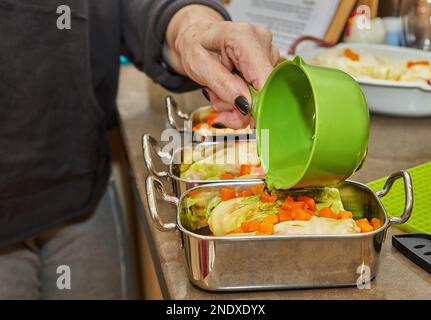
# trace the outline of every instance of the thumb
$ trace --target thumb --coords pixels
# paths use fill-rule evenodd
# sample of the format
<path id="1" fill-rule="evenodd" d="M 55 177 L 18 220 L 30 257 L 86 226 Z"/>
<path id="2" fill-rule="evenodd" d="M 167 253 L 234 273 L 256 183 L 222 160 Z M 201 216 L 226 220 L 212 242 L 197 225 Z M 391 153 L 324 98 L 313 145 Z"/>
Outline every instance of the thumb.
<path id="1" fill-rule="evenodd" d="M 251 119 L 252 119 L 250 115 L 243 116 L 242 114 L 239 114 L 236 110 L 232 112 L 223 112 L 218 114 L 216 119 L 216 123 L 217 122 L 224 124 L 226 127 L 234 129 L 240 129 L 244 128 L 250 123 Z"/>

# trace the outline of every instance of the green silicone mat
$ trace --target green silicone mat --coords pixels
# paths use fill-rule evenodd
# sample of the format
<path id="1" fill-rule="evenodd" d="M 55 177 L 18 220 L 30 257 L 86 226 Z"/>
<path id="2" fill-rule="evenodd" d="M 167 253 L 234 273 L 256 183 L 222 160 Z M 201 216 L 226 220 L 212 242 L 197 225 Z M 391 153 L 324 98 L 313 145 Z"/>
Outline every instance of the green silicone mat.
<path id="1" fill-rule="evenodd" d="M 401 229 L 410 233 L 426 233 L 431 234 L 431 162 L 423 164 L 406 170 L 410 173 L 412 178 L 414 199 L 413 211 L 410 218 L 405 224 L 398 226 Z M 386 196 L 382 198 L 382 202 L 389 216 L 397 216 L 403 213 L 405 198 L 403 183 L 402 179 L 398 179 L 394 184 L 392 188 Z M 377 191 L 382 189 L 387 179 L 386 177 L 367 184 L 374 190 Z"/>

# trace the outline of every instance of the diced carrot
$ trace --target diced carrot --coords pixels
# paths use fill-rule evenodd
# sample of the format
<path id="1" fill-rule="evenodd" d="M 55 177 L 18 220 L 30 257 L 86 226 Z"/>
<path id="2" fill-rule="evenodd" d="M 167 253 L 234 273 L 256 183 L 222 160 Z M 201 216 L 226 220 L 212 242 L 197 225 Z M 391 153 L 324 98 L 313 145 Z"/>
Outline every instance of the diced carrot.
<path id="1" fill-rule="evenodd" d="M 275 202 L 276 202 L 278 197 L 276 197 L 278 196 L 274 194 L 270 196 L 269 201 L 270 202 L 274 203 Z"/>
<path id="2" fill-rule="evenodd" d="M 319 217 L 323 217 L 328 218 L 337 219 L 340 217 L 335 213 L 334 213 L 330 207 L 326 207 L 321 209 L 320 209 L 319 213 Z"/>
<path id="3" fill-rule="evenodd" d="M 299 210 L 306 209 L 306 204 L 304 202 L 300 201 L 297 201 L 292 204 L 292 209 L 295 210 Z"/>
<path id="4" fill-rule="evenodd" d="M 201 191 L 198 189 L 194 190 L 193 190 L 189 192 L 188 191 L 188 196 L 193 197 L 199 195 Z"/>
<path id="5" fill-rule="evenodd" d="M 366 218 L 364 218 L 356 221 L 356 225 L 360 228 L 362 234 L 363 233 L 370 232 L 374 230 L 373 226 L 372 226 Z"/>
<path id="6" fill-rule="evenodd" d="M 222 174 L 220 178 L 223 180 L 229 180 L 233 179 L 233 174 L 228 172 L 227 172 L 223 174 Z"/>
<path id="7" fill-rule="evenodd" d="M 274 225 L 272 223 L 262 222 L 259 225 L 258 231 L 264 233 L 268 233 L 273 234 L 274 232 Z"/>
<path id="8" fill-rule="evenodd" d="M 282 205 L 282 208 L 285 209 L 291 209 L 292 207 L 292 203 L 293 205 L 294 201 L 292 197 L 288 196 L 284 201 Z"/>
<path id="9" fill-rule="evenodd" d="M 261 197 L 261 201 L 264 202 L 270 202 L 272 203 L 276 201 L 277 199 L 277 195 L 273 194 L 268 194 L 265 190 L 263 193 L 262 191 Z"/>
<path id="10" fill-rule="evenodd" d="M 357 225 L 362 224 L 369 224 L 369 222 L 367 218 L 363 218 L 356 221 L 356 223 Z"/>
<path id="11" fill-rule="evenodd" d="M 277 214 L 270 214 L 272 215 L 268 215 L 264 220 L 264 222 L 275 224 L 277 224 L 279 222 L 279 218 Z"/>
<path id="12" fill-rule="evenodd" d="M 240 191 L 239 194 L 240 197 L 244 197 L 253 196 L 253 193 L 249 190 L 242 190 L 244 191 Z"/>
<path id="13" fill-rule="evenodd" d="M 344 210 L 341 210 L 339 213 L 341 219 L 351 219 L 353 215 L 352 216 L 352 212 Z"/>
<path id="14" fill-rule="evenodd" d="M 293 203 L 296 201 L 290 196 L 288 196 L 285 200 L 284 202 L 287 203 Z"/>
<path id="15" fill-rule="evenodd" d="M 420 61 L 408 61 L 407 63 L 407 67 L 410 68 L 417 65 L 426 65 L 426 66 L 430 65 L 430 62 L 426 60 L 422 60 Z"/>
<path id="16" fill-rule="evenodd" d="M 351 60 L 354 61 L 358 61 L 359 59 L 359 55 L 351 50 L 350 48 L 345 48 L 343 52 L 344 56 L 345 56 Z"/>
<path id="17" fill-rule="evenodd" d="M 260 195 L 264 190 L 264 186 L 263 184 L 259 184 L 259 185 L 252 186 L 250 189 L 253 194 L 256 195 Z"/>
<path id="18" fill-rule="evenodd" d="M 250 165 L 244 164 L 240 166 L 240 176 L 250 175 L 251 174 L 251 170 L 252 166 Z"/>
<path id="19" fill-rule="evenodd" d="M 199 130 L 202 126 L 202 125 L 203 124 L 199 123 L 197 124 L 192 127 L 192 131 L 194 132 Z"/>
<path id="20" fill-rule="evenodd" d="M 235 229 L 234 229 L 226 233 L 227 234 L 231 234 L 241 233 L 245 232 L 241 229 L 243 228 L 237 228 Z"/>
<path id="21" fill-rule="evenodd" d="M 261 194 L 261 200 L 264 202 L 268 202 L 270 201 L 266 201 L 264 200 L 268 200 L 266 199 L 270 197 L 270 195 L 267 191 L 263 191 Z"/>
<path id="22" fill-rule="evenodd" d="M 304 220 L 306 221 L 311 219 L 312 215 L 309 210 L 303 209 L 297 209 L 292 211 L 292 216 L 293 220 Z"/>
<path id="23" fill-rule="evenodd" d="M 372 225 L 368 224 L 362 224 L 364 225 L 360 225 L 359 228 L 361 229 L 361 233 L 373 232 L 372 231 L 374 230 Z"/>
<path id="24" fill-rule="evenodd" d="M 307 205 L 308 209 L 315 213 L 316 210 L 316 205 L 314 199 L 310 197 L 304 196 L 299 196 L 298 199 L 298 201 L 304 202 Z"/>
<path id="25" fill-rule="evenodd" d="M 246 221 L 248 222 L 244 222 L 241 224 L 241 228 L 242 232 L 246 233 L 250 232 L 254 232 L 254 231 L 258 230 L 259 226 L 260 223 L 257 221 Z"/>
<path id="26" fill-rule="evenodd" d="M 256 235 L 260 235 L 264 236 L 273 235 L 273 232 L 262 232 L 258 231 L 257 233 L 256 231 Z"/>
<path id="27" fill-rule="evenodd" d="M 293 220 L 292 216 L 292 212 L 291 210 L 281 209 L 280 208 L 279 215 L 279 220 L 280 222 Z"/>
<path id="28" fill-rule="evenodd" d="M 208 116 L 207 121 L 207 125 L 211 128 L 214 123 L 217 116 L 217 113 L 214 111 L 212 111 Z"/>
<path id="29" fill-rule="evenodd" d="M 373 218 L 370 223 L 373 227 L 373 230 L 376 230 L 380 228 L 383 224 L 381 220 L 377 218 Z"/>
<path id="30" fill-rule="evenodd" d="M 282 207 L 284 209 L 307 209 L 307 207 L 305 203 L 301 201 L 292 201 L 287 199 L 283 202 Z"/>
<path id="31" fill-rule="evenodd" d="M 225 201 L 235 198 L 236 194 L 236 193 L 235 189 L 226 187 L 222 187 L 224 188 L 220 188 L 220 195 L 222 200 Z"/>

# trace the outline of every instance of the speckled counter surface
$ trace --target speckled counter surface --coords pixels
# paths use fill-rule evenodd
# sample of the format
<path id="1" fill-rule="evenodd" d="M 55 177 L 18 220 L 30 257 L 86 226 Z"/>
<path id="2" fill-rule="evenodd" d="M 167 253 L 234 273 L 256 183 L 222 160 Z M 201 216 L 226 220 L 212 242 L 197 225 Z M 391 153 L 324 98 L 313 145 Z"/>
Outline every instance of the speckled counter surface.
<path id="1" fill-rule="evenodd" d="M 140 221 L 144 223 L 150 239 L 150 244 L 164 297 L 174 299 L 431 299 L 431 275 L 415 265 L 391 246 L 391 234 L 402 232 L 394 228 L 390 229 L 380 257 L 379 275 L 371 284 L 371 290 L 361 290 L 355 287 L 343 288 L 227 293 L 209 293 L 193 287 L 188 280 L 185 269 L 180 232 L 160 232 L 152 224 L 146 212 L 146 199 L 144 183 L 147 172 L 142 156 L 141 139 L 142 135 L 147 132 L 159 138 L 162 130 L 167 126 L 163 100 L 166 92 L 150 82 L 145 76 L 131 67 L 122 67 L 119 100 L 120 125 L 137 191 L 137 198 L 141 200 Z M 363 182 L 367 182 L 387 175 L 400 169 L 404 169 L 431 160 L 431 119 L 400 119 L 387 117 L 373 116 L 371 120 L 371 133 L 368 157 L 363 170 L 351 178 Z M 192 107 L 206 104 L 200 93 L 189 93 L 184 95 L 175 95 L 180 105 Z M 175 221 L 175 207 L 161 204 L 160 209 L 163 220 L 171 222 Z"/>

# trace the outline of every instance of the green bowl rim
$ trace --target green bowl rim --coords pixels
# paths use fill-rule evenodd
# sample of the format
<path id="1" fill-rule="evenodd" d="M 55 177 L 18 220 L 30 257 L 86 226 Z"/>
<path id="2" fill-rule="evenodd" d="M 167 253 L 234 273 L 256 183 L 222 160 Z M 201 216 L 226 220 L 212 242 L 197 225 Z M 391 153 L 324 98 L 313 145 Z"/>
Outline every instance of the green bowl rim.
<path id="1" fill-rule="evenodd" d="M 259 91 L 252 89 L 250 90 L 254 101 L 257 96 L 256 107 L 260 104 L 261 98 L 266 92 L 268 85 L 275 76 L 279 70 L 291 65 L 298 67 L 303 73 L 306 77 L 312 92 L 315 115 L 314 124 L 314 132 L 312 142 L 312 147 L 308 155 L 307 163 L 305 165 L 299 176 L 298 174 L 293 185 L 287 188 L 293 188 L 299 184 L 307 175 L 310 166 L 313 159 L 314 159 L 316 146 L 318 138 L 317 134 L 319 125 L 318 124 L 318 115 L 317 102 L 316 97 L 315 90 L 313 86 L 308 73 L 304 66 L 306 64 L 300 56 L 296 56 L 292 61 L 285 61 L 281 63 L 273 70 L 265 83 L 264 87 Z M 260 134 L 258 134 L 256 136 L 258 152 L 260 158 Z M 261 127 L 257 124 L 260 122 L 256 121 L 256 128 L 258 133 L 260 133 Z M 260 117 L 260 107 L 258 107 L 256 111 L 256 115 Z M 253 107 L 255 106 L 253 101 Z M 265 170 L 265 176 L 267 173 Z M 283 188 L 286 188 L 284 185 Z"/>

